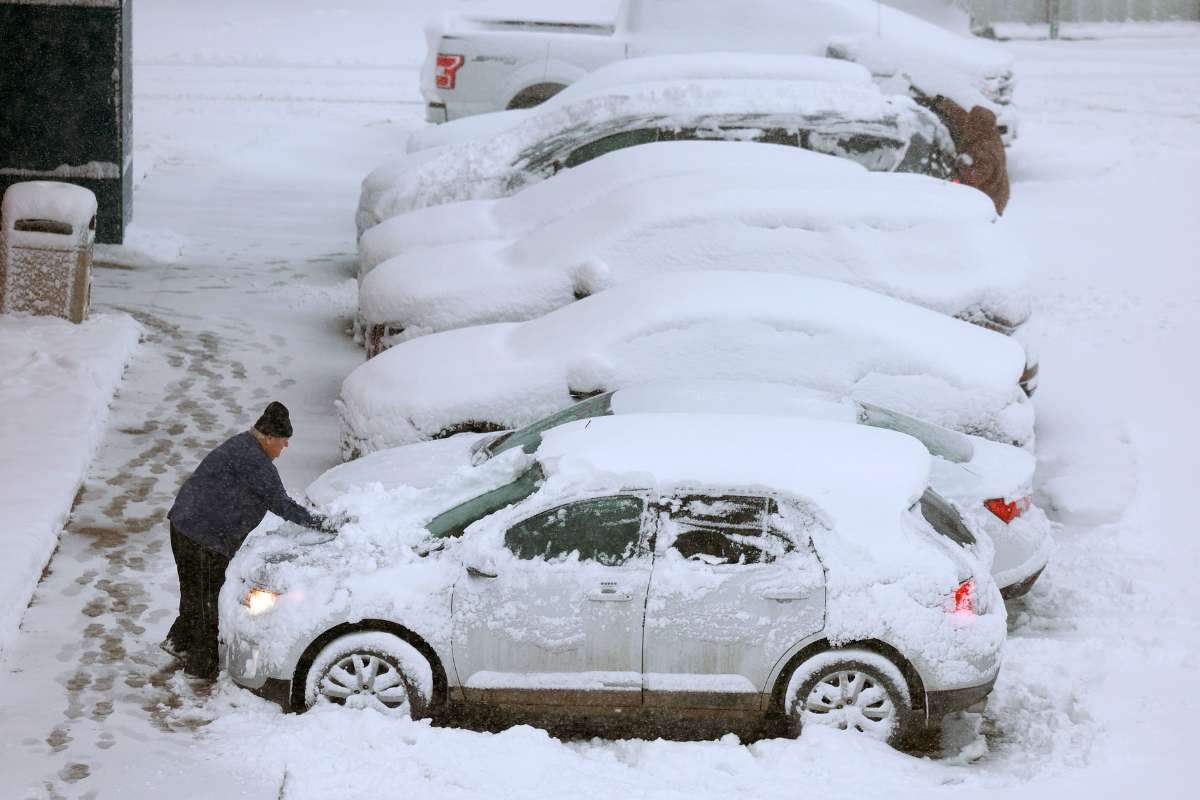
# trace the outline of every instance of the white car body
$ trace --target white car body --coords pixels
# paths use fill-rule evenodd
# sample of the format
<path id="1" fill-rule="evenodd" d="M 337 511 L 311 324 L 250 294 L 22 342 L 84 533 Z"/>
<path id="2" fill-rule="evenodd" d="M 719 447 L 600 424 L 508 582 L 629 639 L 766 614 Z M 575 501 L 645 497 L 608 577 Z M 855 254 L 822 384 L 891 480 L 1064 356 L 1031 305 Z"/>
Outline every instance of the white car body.
<path id="1" fill-rule="evenodd" d="M 547 432 L 533 456 L 517 451 L 456 475 L 428 492 L 371 487 L 338 500 L 359 518 L 332 540 L 297 547 L 291 528 L 250 538 L 233 560 L 220 601 L 224 664 L 234 681 L 295 707 L 318 700 L 309 666 L 330 640 L 362 630 L 393 633 L 428 664 L 417 680 L 432 710 L 451 704 L 549 704 L 547 711 L 574 707 L 593 712 L 680 708 L 753 715 L 789 711 L 789 684 L 813 657 L 844 647 L 868 647 L 889 657 L 911 707 L 931 718 L 984 698 L 995 679 L 1006 631 L 1005 612 L 998 591 L 972 550 L 936 533 L 916 509 L 929 480 L 929 455 L 919 442 L 902 434 L 842 424 L 731 415 L 668 414 L 609 417 L 574 423 Z M 717 513 L 730 494 L 770 504 L 770 514 L 740 536 L 773 548 L 769 558 L 729 561 L 681 557 L 682 513 Z M 573 510 L 616 495 L 615 502 L 642 509 L 616 527 L 586 528 L 587 544 L 563 543 L 543 520 L 570 519 Z M 462 500 L 514 482 L 531 481 L 515 502 L 466 515 L 450 533 L 440 521 Z M 250 607 L 242 602 L 252 588 L 275 597 L 269 606 Z M 957 597 L 969 583 L 973 601 L 964 608 Z M 535 462 L 544 480 L 524 479 Z M 549 530 L 544 556 L 536 538 Z M 444 537 L 431 542 L 426 526 Z"/>
<path id="2" fill-rule="evenodd" d="M 391 216 L 440 203 L 506 196 L 614 149 L 668 139 L 770 140 L 849 158 L 877 171 L 917 171 L 945 178 L 953 174 L 954 143 L 936 115 L 906 97 L 886 95 L 872 84 L 866 71 L 853 64 L 809 57 L 740 55 L 744 69 L 698 67 L 697 56 L 642 59 L 631 76 L 623 63 L 612 86 L 605 80 L 593 91 L 581 92 L 530 111 L 516 122 L 481 138 L 473 137 L 415 152 L 373 171 L 364 181 L 356 217 L 359 233 Z M 639 79 L 649 61 L 660 64 L 663 77 L 652 80 Z M 772 68 L 783 77 L 761 77 Z"/>
<path id="3" fill-rule="evenodd" d="M 904 12 L 867 0 L 793 0 L 787 3 L 753 0 L 730 3 L 719 0 L 603 0 L 592 3 L 510 2 L 479 3 L 429 21 L 426 27 L 427 52 L 421 75 L 421 91 L 426 100 L 428 121 L 443 122 L 481 113 L 531 106 L 605 65 L 641 56 L 737 49 L 749 52 L 829 56 L 861 62 L 881 81 L 897 80 L 913 84 L 927 94 L 946 94 L 969 109 L 973 105 L 1005 106 L 1011 98 L 1012 58 L 1001 46 L 955 33 Z M 937 22 L 949 22 L 945 9 L 930 8 Z"/>
<path id="4" fill-rule="evenodd" d="M 1025 253 L 994 224 L 996 215 L 990 199 L 974 189 L 919 175 L 870 172 L 844 160 L 793 148 L 774 148 L 793 161 L 770 172 L 701 172 L 640 181 L 611 191 L 512 240 L 476 240 L 407 249 L 408 217 L 423 217 L 420 211 L 394 218 L 363 236 L 359 313 L 368 329 L 368 355 L 374 355 L 396 341 L 467 325 L 531 319 L 612 286 L 657 274 L 712 269 L 733 269 L 827 278 L 866 288 L 1011 334 L 1030 314 Z M 610 153 L 596 162 L 643 150 L 649 156 L 659 144 Z M 522 196 L 496 201 L 498 216 L 513 217 L 501 206 Z M 729 144 L 725 149 L 738 151 L 747 145 Z M 394 220 L 400 224 L 380 234 Z"/>
<path id="5" fill-rule="evenodd" d="M 1027 592 L 1044 568 L 1051 553 L 1050 522 L 1042 510 L 1030 503 L 1036 459 L 1023 449 L 956 432 L 887 410 L 803 387 L 763 383 L 702 380 L 685 380 L 635 385 L 586 400 L 509 434 L 465 434 L 378 451 L 331 469 L 307 488 L 308 498 L 319 507 L 334 503 L 341 496 L 377 483 L 390 491 L 432 488 L 473 463 L 478 464 L 517 446 L 530 450 L 542 432 L 565 423 L 598 416 L 653 413 L 754 414 L 869 425 L 905 432 L 925 444 L 933 457 L 929 486 L 955 506 L 970 531 L 995 546 L 990 571 L 1006 598 Z M 993 509 L 1008 514 L 1007 505 L 1016 516 L 1005 520 Z"/>
<path id="6" fill-rule="evenodd" d="M 713 271 L 661 276 L 623 284 L 529 321 L 463 328 L 408 340 L 359 366 L 344 381 L 338 404 L 345 457 L 467 430 L 497 430 L 520 427 L 569 405 L 572 399 L 651 380 L 693 378 L 749 380 L 805 385 L 876 403 L 955 429 L 1000 441 L 1028 444 L 1032 441 L 1032 409 L 1017 384 L 1026 364 L 1023 348 L 1009 337 L 860 288 L 823 280 L 763 273 Z"/>

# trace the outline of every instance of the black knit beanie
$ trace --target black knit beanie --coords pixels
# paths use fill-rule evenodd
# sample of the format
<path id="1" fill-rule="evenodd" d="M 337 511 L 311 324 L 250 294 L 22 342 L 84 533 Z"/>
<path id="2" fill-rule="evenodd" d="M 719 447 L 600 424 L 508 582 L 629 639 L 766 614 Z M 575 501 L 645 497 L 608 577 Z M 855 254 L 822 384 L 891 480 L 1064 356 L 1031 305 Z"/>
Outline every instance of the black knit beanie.
<path id="1" fill-rule="evenodd" d="M 285 438 L 291 438 L 293 431 L 288 410 L 282 403 L 273 400 L 266 408 L 262 415 L 254 425 L 255 429 L 265 436 Z"/>

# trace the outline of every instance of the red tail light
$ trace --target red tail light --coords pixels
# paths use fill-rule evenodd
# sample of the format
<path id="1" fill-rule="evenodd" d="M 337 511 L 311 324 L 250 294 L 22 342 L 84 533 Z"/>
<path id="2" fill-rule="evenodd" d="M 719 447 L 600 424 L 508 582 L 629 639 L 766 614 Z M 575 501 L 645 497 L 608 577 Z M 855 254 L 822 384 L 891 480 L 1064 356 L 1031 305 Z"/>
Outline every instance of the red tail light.
<path id="1" fill-rule="evenodd" d="M 987 499 L 984 503 L 985 507 L 1006 524 L 1020 515 L 1030 507 L 1030 497 L 1025 497 L 1008 503 L 1002 498 Z"/>
<path id="2" fill-rule="evenodd" d="M 959 585 L 954 594 L 954 613 L 973 613 L 974 609 L 974 592 L 975 588 L 973 579 L 968 579 Z"/>
<path id="3" fill-rule="evenodd" d="M 440 89 L 456 89 L 456 74 L 466 59 L 461 55 L 439 53 L 436 58 L 435 81 L 436 87 Z"/>

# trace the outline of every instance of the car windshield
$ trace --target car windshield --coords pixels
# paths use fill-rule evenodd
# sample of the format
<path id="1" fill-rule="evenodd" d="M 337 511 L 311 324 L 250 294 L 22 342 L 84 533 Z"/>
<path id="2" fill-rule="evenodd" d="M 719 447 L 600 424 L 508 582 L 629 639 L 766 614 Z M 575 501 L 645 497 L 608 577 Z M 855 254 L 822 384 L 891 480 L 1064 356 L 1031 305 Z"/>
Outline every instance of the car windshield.
<path id="1" fill-rule="evenodd" d="M 536 463 L 514 481 L 485 493 L 443 512 L 425 526 L 433 539 L 457 538 L 472 523 L 507 506 L 518 502 L 532 495 L 537 489 L 544 477 L 541 467 Z"/>
<path id="2" fill-rule="evenodd" d="M 521 447 L 530 453 L 535 451 L 541 440 L 541 434 L 547 430 L 572 421 L 607 415 L 611 413 L 611 403 L 612 391 L 582 401 L 520 429 L 502 435 L 488 442 L 484 448 L 485 460 L 512 448 Z"/>
<path id="3" fill-rule="evenodd" d="M 973 546 L 977 540 L 963 522 L 956 509 L 944 498 L 931 489 L 926 489 L 919 502 L 921 513 L 937 533 L 962 546 Z"/>

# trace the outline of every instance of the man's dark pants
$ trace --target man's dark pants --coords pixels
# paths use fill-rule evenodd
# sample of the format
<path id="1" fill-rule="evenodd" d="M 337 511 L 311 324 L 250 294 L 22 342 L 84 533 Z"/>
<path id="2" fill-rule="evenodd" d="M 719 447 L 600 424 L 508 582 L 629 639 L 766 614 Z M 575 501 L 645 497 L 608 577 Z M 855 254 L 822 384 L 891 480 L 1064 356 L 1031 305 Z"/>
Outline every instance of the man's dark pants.
<path id="1" fill-rule="evenodd" d="M 171 524 L 170 539 L 178 574 L 180 590 L 179 614 L 166 637 L 176 649 L 184 653 L 185 671 L 197 677 L 215 679 L 219 670 L 217 641 L 219 628 L 218 615 L 218 597 L 230 559 L 201 545 L 184 535 Z"/>

